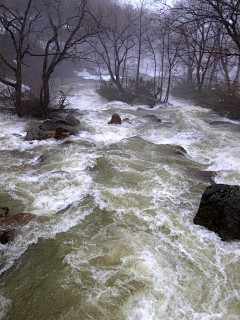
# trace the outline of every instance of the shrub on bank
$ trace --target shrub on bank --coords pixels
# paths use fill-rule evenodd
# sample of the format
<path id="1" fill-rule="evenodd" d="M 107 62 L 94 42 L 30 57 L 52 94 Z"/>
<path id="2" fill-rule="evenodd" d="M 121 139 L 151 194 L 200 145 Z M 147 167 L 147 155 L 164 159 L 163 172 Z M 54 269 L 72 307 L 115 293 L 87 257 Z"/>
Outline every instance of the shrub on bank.
<path id="1" fill-rule="evenodd" d="M 99 89 L 97 89 L 98 94 L 99 94 L 104 97 L 110 101 L 114 100 L 118 100 L 119 93 L 118 89 L 114 84 L 112 81 L 102 81 Z"/>

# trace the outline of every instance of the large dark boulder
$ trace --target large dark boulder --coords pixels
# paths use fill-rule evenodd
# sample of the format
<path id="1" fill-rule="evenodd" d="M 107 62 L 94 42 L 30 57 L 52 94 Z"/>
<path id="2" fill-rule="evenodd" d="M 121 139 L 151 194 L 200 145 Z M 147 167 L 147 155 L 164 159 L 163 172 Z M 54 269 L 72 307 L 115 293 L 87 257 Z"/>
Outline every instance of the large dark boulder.
<path id="1" fill-rule="evenodd" d="M 217 232 L 222 239 L 223 240 L 240 239 L 240 186 L 233 186 L 222 184 L 214 184 L 207 188 L 204 193 L 203 193 L 198 211 L 193 221 L 196 224 L 201 225 L 212 231 Z"/>

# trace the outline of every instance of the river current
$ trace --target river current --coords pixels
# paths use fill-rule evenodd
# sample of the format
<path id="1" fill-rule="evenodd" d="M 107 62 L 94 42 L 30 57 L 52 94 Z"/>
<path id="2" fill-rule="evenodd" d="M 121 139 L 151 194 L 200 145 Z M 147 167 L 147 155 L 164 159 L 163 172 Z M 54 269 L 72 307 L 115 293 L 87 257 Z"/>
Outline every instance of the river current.
<path id="1" fill-rule="evenodd" d="M 197 211 L 203 191 L 212 183 L 240 184 L 239 154 L 240 122 L 228 120 L 208 109 L 199 107 L 186 102 L 170 99 L 170 104 L 156 106 L 153 110 L 142 106 L 132 106 L 116 101 L 108 102 L 96 93 L 94 81 L 88 81 L 74 77 L 63 84 L 63 89 L 71 88 L 70 102 L 76 118 L 80 120 L 82 130 L 76 135 L 60 141 L 53 140 L 25 142 L 26 131 L 41 122 L 0 114 L 0 185 L 1 189 L 0 206 L 8 206 L 11 213 L 29 212 L 45 218 L 41 221 L 31 221 L 8 245 L 0 245 L 1 254 L 0 267 L 0 319 L 9 320 L 60 320 L 68 319 L 121 320 L 240 319 L 240 241 L 224 242 L 214 233 L 192 223 Z M 119 125 L 107 125 L 113 113 L 118 113 L 124 121 Z M 178 149 L 176 145 L 183 147 L 187 154 Z M 228 121 L 211 125 L 212 121 Z M 158 123 L 153 116 L 163 120 Z"/>

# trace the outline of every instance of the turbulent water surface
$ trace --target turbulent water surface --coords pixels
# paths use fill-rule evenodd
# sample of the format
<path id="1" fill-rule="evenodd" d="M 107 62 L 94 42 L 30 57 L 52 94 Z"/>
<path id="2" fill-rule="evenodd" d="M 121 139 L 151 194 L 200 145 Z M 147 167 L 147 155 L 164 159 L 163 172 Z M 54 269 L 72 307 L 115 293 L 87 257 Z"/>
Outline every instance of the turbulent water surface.
<path id="1" fill-rule="evenodd" d="M 150 109 L 128 105 L 120 102 L 107 102 L 95 93 L 95 83 L 77 78 L 67 82 L 66 87 L 72 87 L 70 100 L 75 115 L 81 122 L 82 129 L 76 136 L 72 136 L 63 141 L 50 140 L 29 142 L 25 141 L 26 131 L 39 122 L 1 114 L 0 147 L 1 189 L 0 206 L 9 206 L 11 213 L 29 212 L 47 218 L 29 223 L 10 244 L 1 245 L 0 278 L 0 318 L 8 320 L 45 319 L 113 319 L 139 320 L 158 319 L 240 319 L 240 241 L 224 242 L 214 233 L 192 223 L 197 211 L 202 193 L 211 182 L 234 184 L 240 184 L 239 153 L 240 123 L 222 118 L 207 109 L 173 100 L 171 104 Z M 114 112 L 118 112 L 123 120 L 122 125 L 107 125 Z M 227 121 L 227 124 L 209 125 L 211 121 Z M 176 145 L 183 146 L 187 154 L 178 149 Z M 163 122 L 158 122 L 150 115 L 160 118 Z"/>

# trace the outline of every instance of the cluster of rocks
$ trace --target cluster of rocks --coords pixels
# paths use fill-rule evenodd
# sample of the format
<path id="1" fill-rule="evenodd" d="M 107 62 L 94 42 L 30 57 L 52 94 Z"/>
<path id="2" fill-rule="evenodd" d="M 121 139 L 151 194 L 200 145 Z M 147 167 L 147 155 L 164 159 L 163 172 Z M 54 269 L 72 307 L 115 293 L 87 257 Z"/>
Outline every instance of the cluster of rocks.
<path id="1" fill-rule="evenodd" d="M 27 141 L 38 140 L 43 140 L 51 138 L 59 139 L 63 139 L 78 132 L 80 128 L 80 121 L 71 115 L 69 115 L 64 118 L 63 118 L 59 116 L 43 122 L 40 126 L 32 128 L 27 132 L 26 139 Z"/>

